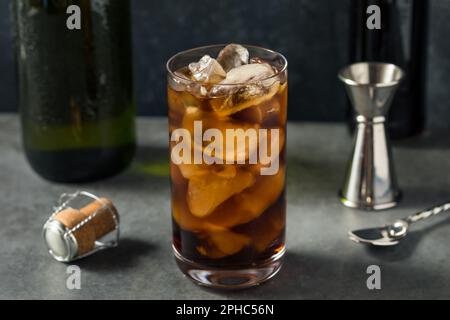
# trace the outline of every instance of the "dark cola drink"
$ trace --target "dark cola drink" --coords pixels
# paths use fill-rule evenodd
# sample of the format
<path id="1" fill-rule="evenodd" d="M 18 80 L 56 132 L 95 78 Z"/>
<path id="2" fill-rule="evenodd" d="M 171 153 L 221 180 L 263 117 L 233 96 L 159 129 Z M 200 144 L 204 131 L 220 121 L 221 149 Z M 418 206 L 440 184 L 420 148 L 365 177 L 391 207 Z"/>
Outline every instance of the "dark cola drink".
<path id="1" fill-rule="evenodd" d="M 169 78 L 168 92 L 171 164 L 173 233 L 173 244 L 176 258 L 181 270 L 199 283 L 215 287 L 245 287 L 257 284 L 271 277 L 279 270 L 285 249 L 285 225 L 286 215 L 285 188 L 286 164 L 285 154 L 287 103 L 287 79 L 286 62 L 282 56 L 271 51 L 258 48 L 231 45 L 226 47 L 211 47 L 196 49 L 178 54 L 168 62 Z"/>

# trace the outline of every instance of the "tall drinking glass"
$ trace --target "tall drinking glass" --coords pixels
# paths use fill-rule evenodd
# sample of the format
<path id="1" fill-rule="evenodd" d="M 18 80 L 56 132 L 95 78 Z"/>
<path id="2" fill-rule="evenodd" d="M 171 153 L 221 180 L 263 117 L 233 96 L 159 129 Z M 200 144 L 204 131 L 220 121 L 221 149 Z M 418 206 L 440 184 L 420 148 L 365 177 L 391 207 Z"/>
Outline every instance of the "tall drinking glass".
<path id="1" fill-rule="evenodd" d="M 208 63 L 209 67 L 220 69 L 218 74 L 223 80 L 211 83 L 192 73 L 193 63 L 205 56 L 216 57 L 225 46 L 217 45 L 188 50 L 177 54 L 168 61 L 168 97 L 171 164 L 171 192 L 173 227 L 173 250 L 178 265 L 182 272 L 199 284 L 222 288 L 239 288 L 253 286 L 271 278 L 280 270 L 285 249 L 286 202 L 285 198 L 287 95 L 287 60 L 280 54 L 260 47 L 246 46 L 250 59 L 248 64 L 230 70 L 224 75 L 221 67 Z"/>

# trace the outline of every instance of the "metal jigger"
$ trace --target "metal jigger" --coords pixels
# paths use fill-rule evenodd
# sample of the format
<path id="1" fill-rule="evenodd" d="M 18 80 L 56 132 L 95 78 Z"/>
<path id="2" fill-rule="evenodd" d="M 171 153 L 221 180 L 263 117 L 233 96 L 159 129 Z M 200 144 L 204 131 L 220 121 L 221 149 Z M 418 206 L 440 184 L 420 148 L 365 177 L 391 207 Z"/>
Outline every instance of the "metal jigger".
<path id="1" fill-rule="evenodd" d="M 396 180 L 389 142 L 385 126 L 386 115 L 392 102 L 395 93 L 404 75 L 403 71 L 395 65 L 384 63 L 358 63 L 348 66 L 339 72 L 339 77 L 345 84 L 348 95 L 357 114 L 357 129 L 352 157 L 349 161 L 344 185 L 340 193 L 341 201 L 345 206 L 369 210 L 381 210 L 391 208 L 397 205 L 400 195 Z"/>

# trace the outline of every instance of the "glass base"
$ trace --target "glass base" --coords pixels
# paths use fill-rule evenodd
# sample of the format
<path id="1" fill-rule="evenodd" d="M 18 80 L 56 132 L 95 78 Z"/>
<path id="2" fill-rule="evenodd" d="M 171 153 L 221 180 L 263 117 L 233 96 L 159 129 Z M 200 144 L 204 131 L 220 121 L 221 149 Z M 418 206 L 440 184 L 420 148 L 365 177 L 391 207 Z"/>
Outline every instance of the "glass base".
<path id="1" fill-rule="evenodd" d="M 177 264 L 183 273 L 197 284 L 206 287 L 222 289 L 243 289 L 256 286 L 274 277 L 281 269 L 283 262 L 283 257 L 285 253 L 285 249 L 268 259 L 260 263 L 253 265 L 248 268 L 239 268 L 235 269 L 225 268 L 215 268 L 198 264 L 183 257 L 174 246 L 173 248 L 174 253 Z"/>

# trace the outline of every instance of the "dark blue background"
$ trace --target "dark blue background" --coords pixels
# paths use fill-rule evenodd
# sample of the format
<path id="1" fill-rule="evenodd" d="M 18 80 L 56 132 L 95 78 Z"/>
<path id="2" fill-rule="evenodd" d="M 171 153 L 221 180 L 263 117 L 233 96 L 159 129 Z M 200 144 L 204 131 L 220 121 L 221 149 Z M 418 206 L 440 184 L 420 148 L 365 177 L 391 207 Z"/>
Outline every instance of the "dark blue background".
<path id="1" fill-rule="evenodd" d="M 178 0 L 132 0 L 135 74 L 139 113 L 143 115 L 166 115 L 165 88 L 165 63 L 170 56 L 181 50 L 207 44 L 236 42 L 264 46 L 284 53 L 289 60 L 290 92 L 289 112 L 291 120 L 342 121 L 345 117 L 345 101 L 343 88 L 336 78 L 337 70 L 347 63 L 348 24 L 349 0 L 198 0 L 194 1 Z M 427 87 L 427 116 L 429 127 L 450 127 L 450 21 L 450 0 L 431 0 L 430 39 L 428 50 L 429 57 Z M 0 0 L 0 111 L 16 111 L 14 67 L 10 33 L 10 20 L 7 0 Z"/>

